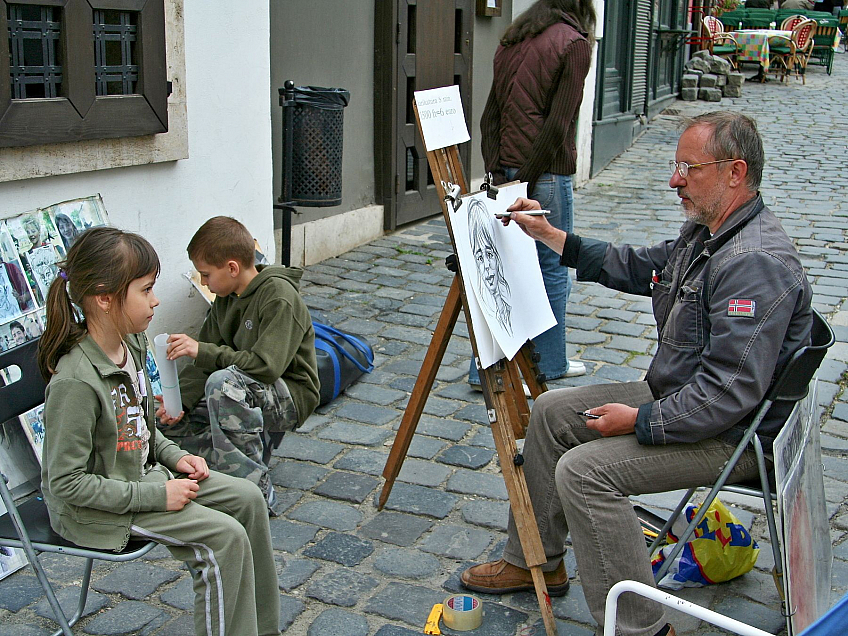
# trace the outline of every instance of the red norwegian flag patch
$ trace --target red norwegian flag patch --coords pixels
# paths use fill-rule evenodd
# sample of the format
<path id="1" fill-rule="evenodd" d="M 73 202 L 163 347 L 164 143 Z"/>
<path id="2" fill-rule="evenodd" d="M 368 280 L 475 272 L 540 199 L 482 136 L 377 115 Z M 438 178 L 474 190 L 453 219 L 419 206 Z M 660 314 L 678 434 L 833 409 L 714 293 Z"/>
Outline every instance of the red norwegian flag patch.
<path id="1" fill-rule="evenodd" d="M 755 315 L 756 302 L 754 300 L 744 299 L 731 299 L 729 302 L 727 314 L 729 316 L 744 317 L 749 317 L 753 318 Z"/>

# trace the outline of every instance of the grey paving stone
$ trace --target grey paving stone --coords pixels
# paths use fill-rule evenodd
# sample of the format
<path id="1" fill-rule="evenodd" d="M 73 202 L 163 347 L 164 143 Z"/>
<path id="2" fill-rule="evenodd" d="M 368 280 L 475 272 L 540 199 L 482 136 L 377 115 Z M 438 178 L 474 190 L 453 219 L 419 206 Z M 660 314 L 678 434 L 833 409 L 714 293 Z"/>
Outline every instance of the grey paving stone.
<path id="1" fill-rule="evenodd" d="M 418 434 L 441 438 L 455 441 L 459 441 L 467 434 L 471 427 L 466 423 L 440 418 L 425 415 L 421 417 L 416 428 Z M 397 431 L 401 422 L 397 422 L 394 427 Z"/>
<path id="2" fill-rule="evenodd" d="M 622 336 L 613 336 L 607 345 L 609 348 L 640 353 L 644 353 L 650 350 L 653 343 L 645 339 Z"/>
<path id="3" fill-rule="evenodd" d="M 67 581 L 72 580 L 81 580 L 85 570 L 85 560 L 81 558 L 68 555 L 52 553 L 43 553 L 39 555 L 39 560 L 47 575 L 49 580 Z M 165 551 L 165 556 L 170 558 L 170 553 L 162 546 L 158 546 L 145 555 L 144 560 L 148 560 L 148 557 L 154 553 L 161 554 L 159 548 Z M 27 574 L 31 574 L 32 570 L 28 566 L 23 569 Z"/>
<path id="4" fill-rule="evenodd" d="M 425 587 L 391 582 L 387 586 L 373 596 L 367 603 L 365 607 L 366 612 L 380 615 L 393 620 L 399 620 L 418 627 L 423 626 L 433 605 L 444 601 L 444 594 Z"/>
<path id="5" fill-rule="evenodd" d="M 425 551 L 456 559 L 475 559 L 489 546 L 493 538 L 491 533 L 481 530 L 449 524 L 438 526 L 426 537 L 420 542 L 420 548 Z"/>
<path id="6" fill-rule="evenodd" d="M 344 443 L 369 446 L 373 446 L 381 443 L 391 435 L 389 431 L 372 426 L 363 425 L 340 422 L 336 422 L 328 426 L 318 433 L 318 438 L 346 442 Z"/>
<path id="7" fill-rule="evenodd" d="M 376 451 L 356 448 L 354 448 L 345 453 L 333 466 L 338 469 L 365 473 L 371 475 L 381 475 L 389 454 Z"/>
<path id="8" fill-rule="evenodd" d="M 770 633 L 777 633 L 785 625 L 785 621 L 778 610 L 763 606 L 740 597 L 725 597 L 714 606 L 715 611 Z"/>
<path id="9" fill-rule="evenodd" d="M 274 509 L 277 514 L 281 514 L 290 508 L 300 500 L 303 496 L 303 492 L 296 489 L 286 490 L 281 493 L 279 489 L 275 489 L 277 500 Z"/>
<path id="10" fill-rule="evenodd" d="M 601 367 L 595 372 L 595 376 L 619 382 L 633 382 L 641 380 L 643 375 L 641 370 L 623 366 L 614 366 L 608 364 Z"/>
<path id="11" fill-rule="evenodd" d="M 318 526 L 290 522 L 286 520 L 277 518 L 270 520 L 270 525 L 272 544 L 274 550 L 278 550 L 289 553 L 295 553 L 302 547 L 313 540 L 318 531 Z"/>
<path id="12" fill-rule="evenodd" d="M 5 625 L 0 625 L 0 636 L 50 636 L 53 632 L 53 631 L 34 626 L 35 625 L 13 624 L 7 624 Z M 402 632 L 397 633 L 402 634 Z"/>
<path id="13" fill-rule="evenodd" d="M 92 587 L 98 591 L 105 593 L 119 593 L 131 600 L 140 600 L 150 595 L 163 584 L 173 581 L 180 577 L 181 573 L 142 562 L 133 562 L 124 564 L 109 574 L 93 583 Z"/>
<path id="14" fill-rule="evenodd" d="M 333 460 L 345 448 L 341 445 L 317 440 L 302 435 L 289 433 L 285 437 L 279 447 L 271 453 L 275 456 L 313 462 L 321 464 L 326 464 Z"/>
<path id="15" fill-rule="evenodd" d="M 398 476 L 398 480 L 409 483 L 425 486 L 437 486 L 446 480 L 452 470 L 441 465 L 425 461 L 407 458 L 404 462 L 401 470 Z"/>
<path id="16" fill-rule="evenodd" d="M 303 551 L 305 556 L 331 561 L 350 567 L 357 565 L 374 551 L 372 542 L 349 535 L 335 532 L 331 532 L 318 542 Z"/>
<path id="17" fill-rule="evenodd" d="M 335 416 L 359 422 L 364 422 L 375 425 L 382 425 L 390 422 L 401 415 L 401 412 L 394 409 L 353 402 L 349 402 L 334 412 Z"/>
<path id="18" fill-rule="evenodd" d="M 300 600 L 287 595 L 280 595 L 280 628 L 284 633 L 306 608 L 305 604 Z"/>
<path id="19" fill-rule="evenodd" d="M 362 520 L 363 516 L 361 512 L 354 507 L 331 501 L 319 500 L 302 504 L 287 513 L 288 518 L 305 522 L 339 531 L 346 531 L 353 530 Z"/>
<path id="20" fill-rule="evenodd" d="M 287 488 L 295 488 L 301 490 L 308 490 L 315 486 L 329 471 L 328 469 L 296 461 L 285 461 L 280 463 L 270 471 L 269 476 L 273 484 Z"/>
<path id="21" fill-rule="evenodd" d="M 379 580 L 355 571 L 343 569 L 337 569 L 311 583 L 307 588 L 306 595 L 325 603 L 345 607 L 353 607 L 372 590 L 379 585 Z"/>
<path id="22" fill-rule="evenodd" d="M 371 384 L 365 383 L 357 383 L 345 390 L 345 394 L 362 401 L 377 404 L 383 406 L 387 406 L 405 397 L 405 392 Z"/>
<path id="23" fill-rule="evenodd" d="M 507 500 L 508 496 L 502 476 L 498 474 L 478 473 L 460 469 L 449 479 L 446 488 L 448 491 L 481 496 L 496 499 Z"/>
<path id="24" fill-rule="evenodd" d="M 297 430 L 298 434 L 305 435 L 318 429 L 327 424 L 331 420 L 327 416 L 315 413 L 314 413 L 307 418 L 307 419 Z M 272 453 L 280 449 L 279 448 L 272 451 Z"/>
<path id="25" fill-rule="evenodd" d="M 463 520 L 474 525 L 506 531 L 509 511 L 509 504 L 500 502 L 482 501 L 470 501 L 463 504 L 461 508 L 462 516 Z"/>
<path id="26" fill-rule="evenodd" d="M 477 469 L 481 468 L 490 462 L 495 453 L 488 449 L 477 446 L 452 445 L 439 455 L 438 461 L 449 465 L 458 466 L 471 469 Z"/>
<path id="27" fill-rule="evenodd" d="M 183 614 L 167 622 L 161 629 L 156 632 L 156 636 L 185 636 L 194 632 L 194 620 L 191 614 Z"/>
<path id="28" fill-rule="evenodd" d="M 629 357 L 628 353 L 613 350 L 601 347 L 587 347 L 580 355 L 581 360 L 590 360 L 610 363 L 611 364 L 623 364 Z"/>
<path id="29" fill-rule="evenodd" d="M 439 559 L 415 549 L 385 548 L 377 554 L 374 563 L 375 568 L 387 576 L 414 579 L 422 579 L 430 576 L 439 571 L 440 567 Z"/>
<path id="30" fill-rule="evenodd" d="M 835 479 L 844 482 L 848 482 L 848 461 L 847 463 L 844 458 L 825 456 L 821 458 L 824 468 L 824 476 Z"/>
<path id="31" fill-rule="evenodd" d="M 375 636 L 420 636 L 420 631 L 416 630 L 412 630 L 392 624 L 385 624 L 375 634 Z"/>
<path id="32" fill-rule="evenodd" d="M 43 595 L 43 590 L 35 577 L 21 572 L 2 581 L 2 594 L 0 594 L 0 609 L 8 610 L 12 612 L 16 612 L 35 601 Z"/>
<path id="33" fill-rule="evenodd" d="M 279 589 L 289 592 L 294 589 L 305 583 L 320 566 L 318 563 L 311 560 L 294 557 L 283 558 L 282 556 L 275 557 Z"/>
<path id="34" fill-rule="evenodd" d="M 475 402 L 482 401 L 482 393 L 468 386 L 467 382 L 453 382 L 437 389 L 436 394 L 442 397 L 461 400 L 465 402 Z M 467 367 L 463 372 L 467 372 Z"/>
<path id="35" fill-rule="evenodd" d="M 365 537 L 401 546 L 411 546 L 427 531 L 433 526 L 432 522 L 417 516 L 394 512 L 383 512 L 379 513 L 371 520 L 363 525 L 359 530 L 359 534 Z"/>
<path id="36" fill-rule="evenodd" d="M 400 376 L 391 381 L 390 386 L 395 389 L 409 393 L 413 391 L 416 382 L 416 378 L 409 376 Z"/>
<path id="37" fill-rule="evenodd" d="M 85 630 L 88 634 L 107 635 L 127 634 L 133 632 L 138 632 L 142 634 L 148 634 L 168 620 L 169 615 L 162 610 L 138 601 L 125 601 L 95 617 L 91 622 L 86 625 Z"/>
<path id="38" fill-rule="evenodd" d="M 488 425 L 488 422 L 485 405 L 481 404 L 470 404 L 462 408 L 454 414 L 454 418 L 473 422 Z"/>
<path id="39" fill-rule="evenodd" d="M 431 459 L 449 444 L 447 442 L 434 438 L 416 434 L 414 435 L 407 452 L 407 457 L 411 457 L 425 459 Z"/>
<path id="40" fill-rule="evenodd" d="M 492 429 L 486 428 L 475 432 L 468 441 L 467 444 L 474 446 L 480 446 L 494 450 L 496 448 L 491 430 Z"/>
<path id="41" fill-rule="evenodd" d="M 79 585 L 73 585 L 57 590 L 54 583 L 54 589 L 58 601 L 66 617 L 70 617 L 74 615 L 79 603 L 80 593 L 81 589 Z M 108 603 L 108 597 L 93 590 L 89 589 L 84 610 L 82 617 L 86 617 L 103 609 Z M 33 608 L 37 615 L 52 621 L 55 621 L 55 616 L 45 595 Z"/>
<path id="42" fill-rule="evenodd" d="M 192 579 L 189 575 L 160 594 L 160 599 L 165 603 L 175 608 L 185 611 L 189 611 L 193 610 L 195 598 Z"/>
<path id="43" fill-rule="evenodd" d="M 362 503 L 379 484 L 380 480 L 368 476 L 337 471 L 330 474 L 325 481 L 314 489 L 313 493 L 334 499 L 338 499 L 355 503 Z"/>
<path id="44" fill-rule="evenodd" d="M 840 402 L 836 404 L 833 410 L 832 415 L 833 418 L 843 421 L 848 421 L 848 403 Z"/>
<path id="45" fill-rule="evenodd" d="M 310 626 L 307 632 L 307 636 L 327 636 L 331 634 L 335 636 L 368 636 L 369 630 L 367 619 L 360 615 L 337 609 L 328 609 L 321 613 Z"/>
<path id="46" fill-rule="evenodd" d="M 425 487 L 401 483 L 395 483 L 384 507 L 387 509 L 414 514 L 422 514 L 440 519 L 445 518 L 452 510 L 458 498 L 452 494 Z"/>

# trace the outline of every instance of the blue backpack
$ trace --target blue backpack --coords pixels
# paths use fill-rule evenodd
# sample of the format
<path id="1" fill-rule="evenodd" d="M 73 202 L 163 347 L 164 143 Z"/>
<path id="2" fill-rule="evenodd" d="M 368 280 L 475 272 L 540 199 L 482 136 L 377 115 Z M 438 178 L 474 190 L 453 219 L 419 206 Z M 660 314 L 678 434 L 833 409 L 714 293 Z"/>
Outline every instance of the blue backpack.
<path id="1" fill-rule="evenodd" d="M 333 400 L 364 373 L 370 373 L 373 369 L 374 354 L 370 345 L 362 339 L 327 325 L 313 321 L 315 336 L 315 344 L 320 384 L 320 404 L 323 405 Z"/>

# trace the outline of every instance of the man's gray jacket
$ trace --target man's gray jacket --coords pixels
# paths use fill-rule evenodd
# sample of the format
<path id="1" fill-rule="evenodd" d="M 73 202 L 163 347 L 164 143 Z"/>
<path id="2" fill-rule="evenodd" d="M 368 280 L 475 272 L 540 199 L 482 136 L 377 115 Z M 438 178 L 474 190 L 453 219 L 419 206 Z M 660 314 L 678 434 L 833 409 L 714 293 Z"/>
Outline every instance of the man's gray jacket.
<path id="1" fill-rule="evenodd" d="M 811 290 L 794 246 L 778 221 L 758 195 L 734 211 L 711 238 L 706 227 L 688 220 L 682 227 L 678 238 L 647 247 L 621 246 L 568 234 L 560 263 L 576 268 L 578 280 L 594 281 L 623 292 L 651 296 L 659 337 L 658 350 L 645 377 L 656 400 L 639 408 L 635 430 L 639 443 L 651 446 L 717 437 L 735 445 L 741 438 L 759 404 L 792 354 L 809 342 L 812 322 Z M 768 448 L 793 404 L 776 403 L 757 431 Z"/>

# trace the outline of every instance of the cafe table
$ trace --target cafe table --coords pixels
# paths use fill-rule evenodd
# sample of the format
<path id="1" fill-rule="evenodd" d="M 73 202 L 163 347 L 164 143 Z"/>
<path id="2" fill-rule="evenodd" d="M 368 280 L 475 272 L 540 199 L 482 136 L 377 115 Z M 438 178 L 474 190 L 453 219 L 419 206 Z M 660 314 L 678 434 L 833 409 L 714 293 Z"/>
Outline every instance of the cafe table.
<path id="1" fill-rule="evenodd" d="M 770 63 L 769 56 L 770 50 L 768 45 L 772 44 L 782 46 L 788 45 L 793 31 L 783 30 L 761 29 L 743 29 L 731 32 L 737 43 L 737 61 L 742 62 L 757 62 L 767 71 Z"/>

